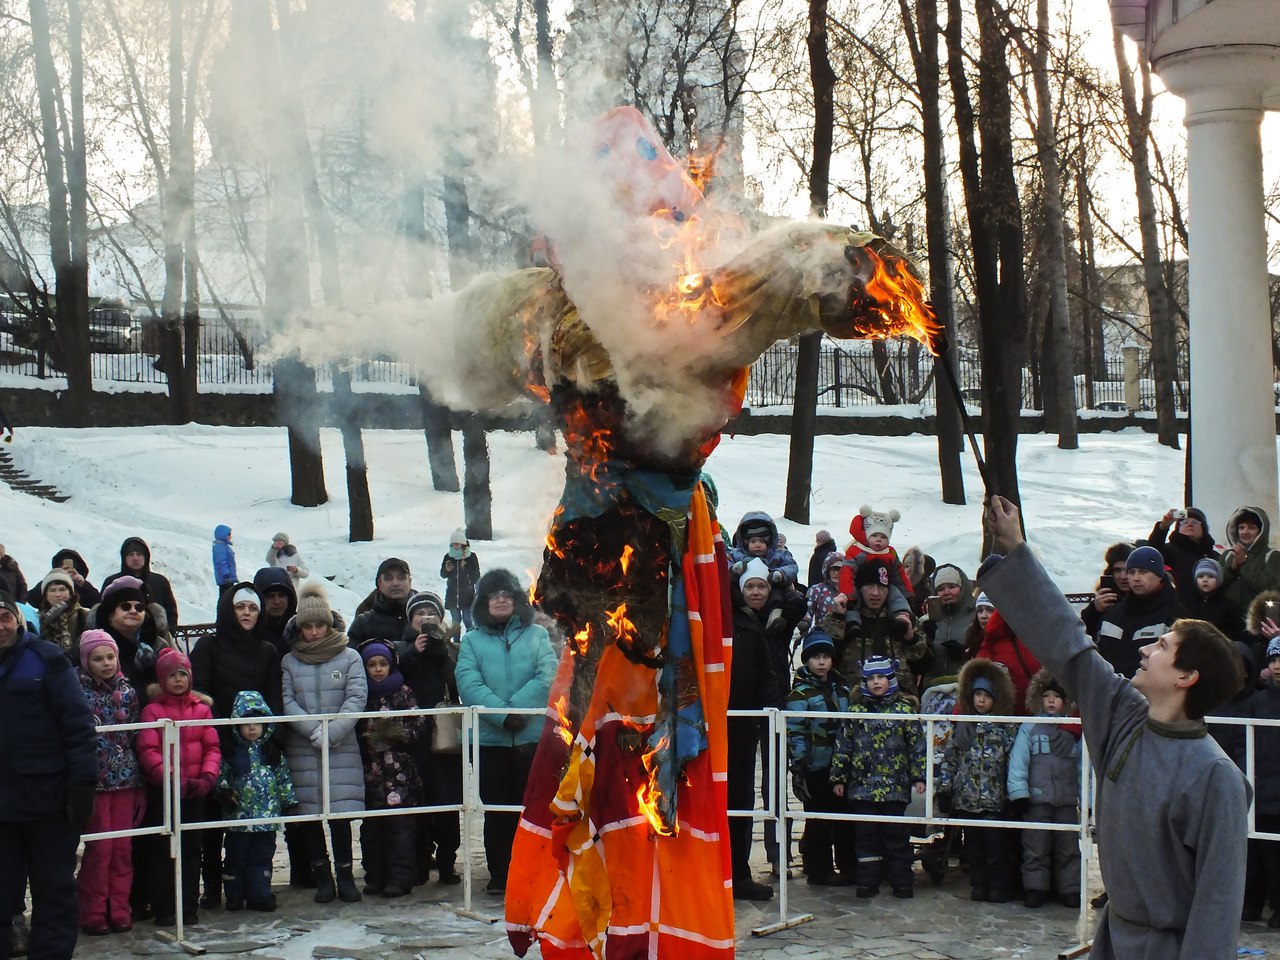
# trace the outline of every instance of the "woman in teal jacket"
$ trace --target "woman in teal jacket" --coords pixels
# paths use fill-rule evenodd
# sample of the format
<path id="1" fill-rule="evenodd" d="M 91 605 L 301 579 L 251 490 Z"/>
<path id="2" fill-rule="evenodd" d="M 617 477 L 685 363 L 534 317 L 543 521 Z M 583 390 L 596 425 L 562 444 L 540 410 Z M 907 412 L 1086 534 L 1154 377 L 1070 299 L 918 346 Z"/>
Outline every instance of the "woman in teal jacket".
<path id="1" fill-rule="evenodd" d="M 457 690 L 463 704 L 499 708 L 546 708 L 557 661 L 546 629 L 533 623 L 533 610 L 516 577 L 508 571 L 497 568 L 485 574 L 477 584 L 472 611 L 475 627 L 462 636 L 455 672 Z M 479 786 L 481 798 L 486 805 L 520 805 L 542 727 L 535 714 L 494 714 L 482 715 L 477 730 L 480 747 Z M 486 889 L 492 893 L 503 893 L 519 815 L 504 813 L 485 813 L 484 841 L 490 880 Z"/>

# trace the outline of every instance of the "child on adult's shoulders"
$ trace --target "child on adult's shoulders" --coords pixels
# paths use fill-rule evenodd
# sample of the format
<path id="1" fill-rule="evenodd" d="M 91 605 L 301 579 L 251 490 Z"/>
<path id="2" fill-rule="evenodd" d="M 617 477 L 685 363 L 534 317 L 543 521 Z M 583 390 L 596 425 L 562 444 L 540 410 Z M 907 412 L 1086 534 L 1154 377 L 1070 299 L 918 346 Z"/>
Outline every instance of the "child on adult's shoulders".
<path id="1" fill-rule="evenodd" d="M 845 561 L 840 574 L 839 584 L 840 592 L 848 597 L 856 597 L 858 573 L 870 561 L 880 561 L 888 570 L 887 586 L 889 591 L 886 607 L 891 614 L 911 613 L 914 599 L 914 590 L 909 576 L 890 543 L 893 527 L 901 514 L 896 510 L 883 512 L 864 505 L 848 526 L 853 539 L 845 552 Z M 845 621 L 860 624 L 861 619 L 857 604 L 850 604 Z"/>
<path id="2" fill-rule="evenodd" d="M 763 612 L 767 625 L 767 635 L 775 642 L 790 636 L 806 614 L 804 595 L 796 588 L 798 566 L 790 551 L 784 546 L 779 546 L 779 534 L 772 518 L 762 511 L 750 511 L 744 515 L 735 532 L 728 554 L 731 576 L 740 578 L 752 560 L 759 559 L 766 567 L 770 593 Z"/>

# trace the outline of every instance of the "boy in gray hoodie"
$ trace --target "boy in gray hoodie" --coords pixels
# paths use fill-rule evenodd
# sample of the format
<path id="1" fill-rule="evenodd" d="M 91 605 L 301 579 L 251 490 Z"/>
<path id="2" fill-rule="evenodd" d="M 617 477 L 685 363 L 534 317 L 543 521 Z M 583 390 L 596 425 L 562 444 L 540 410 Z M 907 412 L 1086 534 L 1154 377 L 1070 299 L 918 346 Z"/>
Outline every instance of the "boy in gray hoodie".
<path id="1" fill-rule="evenodd" d="M 1096 805 L 1100 867 L 1110 900 L 1101 915 L 1090 955 L 1095 960 L 1231 959 L 1236 956 L 1244 887 L 1249 789 L 1242 774 L 1208 734 L 1203 717 L 1240 688 L 1240 664 L 1231 643 L 1216 629 L 1202 621 L 1179 620 L 1163 636 L 1141 648 L 1141 661 L 1132 681 L 1115 674 L 1088 639 L 1082 622 L 1023 541 L 1018 508 L 1002 497 L 991 497 L 985 520 L 997 548 L 1008 555 L 988 558 L 979 570 L 979 583 L 1026 644 L 1075 697 L 1097 776 Z"/>

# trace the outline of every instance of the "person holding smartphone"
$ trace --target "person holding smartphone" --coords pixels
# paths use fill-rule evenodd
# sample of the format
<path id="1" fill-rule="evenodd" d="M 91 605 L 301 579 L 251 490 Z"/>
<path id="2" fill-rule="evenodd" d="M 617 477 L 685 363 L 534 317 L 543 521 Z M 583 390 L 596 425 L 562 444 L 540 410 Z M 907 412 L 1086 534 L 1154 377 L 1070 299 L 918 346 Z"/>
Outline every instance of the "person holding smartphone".
<path id="1" fill-rule="evenodd" d="M 1204 559 L 1218 559 L 1218 552 L 1204 512 L 1196 507 L 1168 509 L 1154 525 L 1145 542 L 1160 551 L 1172 575 L 1179 600 L 1189 609 L 1196 600 L 1198 592 L 1194 572 L 1197 563 Z"/>
<path id="2" fill-rule="evenodd" d="M 1133 543 L 1119 542 L 1108 547 L 1104 555 L 1105 568 L 1096 587 L 1094 599 L 1083 609 L 1081 617 L 1090 636 L 1096 638 L 1098 629 L 1107 610 L 1128 595 L 1127 557 L 1134 551 Z"/>

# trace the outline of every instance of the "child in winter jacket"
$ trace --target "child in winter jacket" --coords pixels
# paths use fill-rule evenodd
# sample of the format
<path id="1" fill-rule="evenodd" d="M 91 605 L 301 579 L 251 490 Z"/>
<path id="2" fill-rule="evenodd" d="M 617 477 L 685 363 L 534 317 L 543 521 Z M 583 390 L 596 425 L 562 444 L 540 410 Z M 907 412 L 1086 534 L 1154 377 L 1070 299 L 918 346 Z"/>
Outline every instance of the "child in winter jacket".
<path id="1" fill-rule="evenodd" d="M 437 593 L 423 591 L 413 595 L 406 603 L 407 624 L 404 636 L 397 648 L 401 672 L 420 707 L 433 707 L 443 703 L 460 704 L 454 672 L 459 651 L 445 620 L 445 604 Z M 462 882 L 455 865 L 460 842 L 459 814 L 455 811 L 416 815 L 416 882 L 427 881 L 433 859 L 441 883 L 453 885 Z M 460 748 L 451 752 L 437 752 L 432 748 L 435 717 L 423 717 L 422 733 L 414 752 L 422 778 L 424 805 L 459 805 L 463 799 L 462 753 Z"/>
<path id="2" fill-rule="evenodd" d="M 1078 723 L 1057 725 L 1023 723 L 1019 729 L 1010 756 L 1007 785 L 1011 816 L 1022 815 L 1029 822 L 1070 824 L 1077 822 L 1080 791 L 1080 746 L 1081 728 Z M 1051 876 L 1061 904 L 1074 909 L 1079 906 L 1079 847 L 1077 834 L 1071 832 L 1024 829 L 1022 833 L 1022 874 L 1026 907 L 1038 908 L 1048 901 Z M 1067 716 L 1074 710 L 1064 687 L 1043 668 L 1032 677 L 1027 696 L 1028 707 L 1038 706 L 1038 716 Z"/>
<path id="3" fill-rule="evenodd" d="M 84 933 L 93 936 L 128 931 L 133 927 L 129 898 L 133 874 L 131 837 L 86 842 L 77 879 L 80 923 Z M 142 820 L 143 800 L 138 761 L 134 746 L 136 732 L 100 732 L 97 739 L 98 781 L 91 818 L 85 832 L 90 834 L 132 829 Z M 138 722 L 140 711 L 138 694 L 120 670 L 117 644 L 104 630 L 88 630 L 81 636 L 79 680 L 97 727 Z"/>
<path id="4" fill-rule="evenodd" d="M 215 526 L 212 548 L 212 561 L 215 583 L 221 596 L 222 592 L 238 581 L 234 548 L 231 543 L 232 533 L 230 526 L 222 524 Z"/>
<path id="5" fill-rule="evenodd" d="M 220 769 L 221 755 L 216 728 L 212 726 L 187 726 L 179 729 L 178 769 L 170 773 L 179 779 L 181 820 L 185 825 L 204 819 L 205 799 L 215 785 Z M 175 721 L 212 720 L 212 699 L 193 690 L 191 665 L 187 656 L 174 648 L 163 648 L 156 662 L 157 682 L 148 689 L 149 701 L 140 715 L 143 723 L 167 719 Z M 166 838 L 154 838 L 162 842 L 150 844 L 151 893 L 157 926 L 175 923 L 173 867 Z M 138 757 L 148 789 L 148 807 L 161 809 L 165 777 L 161 729 L 153 728 L 140 731 L 137 740 Z M 201 834 L 195 831 L 183 831 L 182 836 L 182 892 L 185 923 L 196 923 L 197 913 L 201 857 Z"/>
<path id="6" fill-rule="evenodd" d="M 843 555 L 833 551 L 823 558 L 821 564 L 822 580 L 810 585 L 806 595 L 807 615 L 811 623 L 817 628 L 831 610 L 833 601 L 839 593 L 839 577 L 845 561 Z"/>
<path id="7" fill-rule="evenodd" d="M 960 688 L 953 731 L 939 771 L 939 809 L 963 819 L 1004 819 L 1006 805 L 1009 755 L 1018 730 L 1015 724 L 970 719 L 966 716 L 1012 715 L 1015 690 L 1007 672 L 1001 665 L 981 657 L 967 663 L 960 672 Z M 973 901 L 1007 902 L 1012 895 L 1013 875 L 1007 831 L 1002 828 L 965 826 L 964 833 L 970 872 L 971 897 Z"/>
<path id="8" fill-rule="evenodd" d="M 899 817 L 904 815 L 912 790 L 924 794 L 926 770 L 926 737 L 917 722 L 863 719 L 843 721 L 838 734 L 830 774 L 835 794 L 845 800 L 849 813 Z M 895 898 L 904 899 L 913 897 L 912 862 L 909 827 L 905 824 L 867 821 L 854 823 L 854 838 L 857 866 L 857 897 L 876 897 L 881 883 L 887 879 Z M 898 690 L 898 663 L 885 657 L 871 657 L 862 662 L 860 691 L 851 699 L 850 714 L 912 714 L 917 708 Z"/>
<path id="9" fill-rule="evenodd" d="M 357 722 L 364 770 L 366 809 L 385 810 L 417 806 L 422 804 L 422 784 L 414 749 L 423 729 L 423 718 L 394 716 L 397 711 L 414 710 L 419 705 L 399 670 L 397 655 L 389 643 L 379 640 L 368 640 L 358 648 L 366 669 L 369 693 L 365 710 L 382 712 L 388 715 Z M 414 885 L 417 873 L 415 861 L 415 817 L 408 814 L 365 818 L 362 822 L 361 843 L 366 884 L 363 893 L 391 898 L 406 896 Z"/>
<path id="10" fill-rule="evenodd" d="M 235 697 L 230 716 L 245 722 L 231 727 L 233 745 L 223 757 L 215 794 L 223 804 L 226 819 L 249 820 L 280 817 L 298 804 L 289 770 L 279 746 L 272 738 L 275 726 L 263 721 L 273 715 L 261 694 L 255 690 L 245 690 Z M 258 824 L 230 828 L 226 831 L 222 878 L 228 911 L 239 911 L 247 904 L 250 910 L 268 912 L 276 910 L 276 900 L 271 891 L 272 865 L 276 847 L 277 824 Z"/>
<path id="11" fill-rule="evenodd" d="M 1244 630 L 1244 623 L 1227 602 L 1225 589 L 1223 585 L 1223 568 L 1219 561 L 1211 557 L 1203 557 L 1192 568 L 1194 580 L 1193 590 L 1185 593 L 1179 588 L 1179 596 L 1186 596 L 1185 605 L 1190 617 L 1204 620 L 1214 625 L 1230 639 L 1240 638 Z"/>
<path id="12" fill-rule="evenodd" d="M 1271 911 L 1266 925 L 1280 929 L 1280 842 L 1250 839 L 1248 845 L 1243 920 L 1260 921 L 1265 904 L 1270 901 Z M 1257 832 L 1280 833 L 1280 726 L 1260 726 L 1255 729 L 1254 761 L 1255 767 L 1255 819 Z M 1257 719 L 1280 720 L 1280 636 L 1269 640 L 1266 651 L 1270 675 L 1261 688 L 1251 694 L 1244 714 Z M 1244 738 L 1240 736 L 1232 759 L 1243 769 L 1247 759 L 1244 754 Z"/>
<path id="13" fill-rule="evenodd" d="M 833 791 L 830 773 L 833 751 L 840 720 L 831 718 L 806 719 L 791 717 L 787 721 L 791 772 L 794 792 L 807 812 L 843 812 L 843 803 Z M 834 667 L 835 647 L 829 636 L 820 630 L 812 630 L 805 638 L 801 651 L 802 664 L 786 703 L 787 711 L 844 712 L 849 706 L 849 687 Z M 852 827 L 847 821 L 806 820 L 800 851 L 808 884 L 822 886 L 846 886 L 852 884 L 853 864 Z"/>
<path id="14" fill-rule="evenodd" d="M 850 522 L 849 530 L 853 539 L 845 551 L 845 563 L 840 576 L 840 592 L 854 598 L 856 590 L 854 580 L 858 570 L 869 560 L 881 559 L 890 570 L 890 590 L 886 607 L 893 613 L 912 610 L 915 600 L 914 590 L 911 579 L 890 542 L 894 525 L 900 518 L 898 510 L 878 511 L 864 504 Z M 856 612 L 846 619 L 856 623 Z M 849 610 L 855 611 L 852 602 Z"/>

